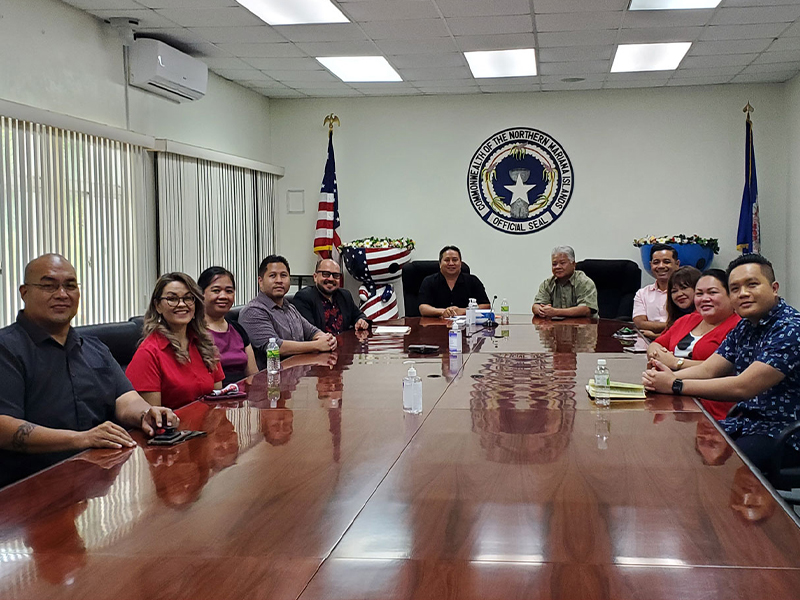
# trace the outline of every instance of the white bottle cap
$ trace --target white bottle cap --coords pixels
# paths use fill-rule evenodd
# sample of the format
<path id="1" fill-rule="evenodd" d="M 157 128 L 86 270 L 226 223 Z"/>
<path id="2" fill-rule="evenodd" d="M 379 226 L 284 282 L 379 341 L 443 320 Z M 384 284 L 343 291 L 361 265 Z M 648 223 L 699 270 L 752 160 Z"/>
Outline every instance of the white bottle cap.
<path id="1" fill-rule="evenodd" d="M 412 364 L 408 371 L 408 376 L 411 377 L 415 377 L 417 376 L 417 372 L 414 366 L 414 363 L 412 363 Z"/>
<path id="2" fill-rule="evenodd" d="M 274 343 L 276 342 L 276 338 L 272 337 L 274 338 L 270 338 L 269 341 L 270 343 Z"/>
<path id="3" fill-rule="evenodd" d="M 606 364 L 606 360 L 604 359 L 598 359 L 597 362 L 598 366 L 605 366 Z"/>

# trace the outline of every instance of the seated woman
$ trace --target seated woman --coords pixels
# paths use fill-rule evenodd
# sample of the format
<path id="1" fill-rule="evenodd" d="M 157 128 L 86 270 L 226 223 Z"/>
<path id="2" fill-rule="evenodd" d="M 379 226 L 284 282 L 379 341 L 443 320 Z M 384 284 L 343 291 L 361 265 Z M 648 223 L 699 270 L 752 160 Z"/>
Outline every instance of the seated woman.
<path id="1" fill-rule="evenodd" d="M 234 302 L 235 294 L 235 282 L 233 274 L 222 267 L 214 266 L 203 271 L 197 281 L 203 295 L 207 327 L 219 352 L 220 361 L 225 374 L 223 385 L 236 382 L 258 372 L 255 356 L 244 328 L 234 321 L 225 320 Z"/>
<path id="2" fill-rule="evenodd" d="M 719 269 L 709 269 L 702 274 L 695 287 L 694 300 L 696 311 L 678 319 L 673 326 L 656 339 L 648 348 L 648 359 L 659 361 L 673 371 L 699 364 L 713 354 L 727 335 L 739 323 L 740 317 L 734 313 L 732 304 L 728 294 L 726 273 Z M 702 400 L 703 405 L 715 419 L 723 419 L 734 403 L 708 400 Z"/>
<path id="3" fill-rule="evenodd" d="M 668 316 L 665 331 L 669 329 L 680 317 L 695 311 L 694 298 L 694 288 L 701 275 L 699 270 L 690 266 L 684 266 L 675 271 L 670 277 L 667 288 L 669 291 L 666 307 Z"/>
<path id="4" fill-rule="evenodd" d="M 174 409 L 185 405 L 221 386 L 224 375 L 214 343 L 206 328 L 203 299 L 199 288 L 190 276 L 183 273 L 168 273 L 158 279 L 149 306 L 144 317 L 143 338 L 126 371 L 126 375 L 140 395 L 152 405 L 162 405 Z"/>

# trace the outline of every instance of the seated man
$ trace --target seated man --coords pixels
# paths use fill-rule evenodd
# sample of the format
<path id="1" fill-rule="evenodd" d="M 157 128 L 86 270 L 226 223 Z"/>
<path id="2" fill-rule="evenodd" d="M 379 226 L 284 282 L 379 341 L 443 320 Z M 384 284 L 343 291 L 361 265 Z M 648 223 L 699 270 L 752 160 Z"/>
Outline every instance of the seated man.
<path id="1" fill-rule="evenodd" d="M 420 286 L 419 295 L 420 304 L 419 308 L 421 316 L 446 318 L 466 314 L 466 309 L 470 298 L 475 298 L 480 309 L 489 309 L 491 305 L 483 284 L 476 276 L 466 273 L 462 273 L 461 252 L 456 246 L 445 246 L 439 253 L 440 272 L 426 277 Z"/>
<path id="2" fill-rule="evenodd" d="M 336 337 L 322 331 L 308 322 L 290 302 L 284 300 L 290 284 L 290 274 L 288 260 L 281 256 L 269 255 L 260 263 L 258 276 L 259 294 L 241 310 L 238 321 L 244 328 L 249 338 L 256 357 L 259 369 L 266 368 L 266 350 L 270 338 L 275 338 L 282 356 L 314 352 L 327 352 L 335 349 L 337 345 Z"/>
<path id="3" fill-rule="evenodd" d="M 558 246 L 551 252 L 551 264 L 553 276 L 542 282 L 533 303 L 532 310 L 535 316 L 546 318 L 559 317 L 590 317 L 598 313 L 597 291 L 595 283 L 584 273 L 576 269 L 576 264 L 574 250 L 569 246 Z"/>
<path id="4" fill-rule="evenodd" d="M 667 287 L 671 274 L 680 267 L 677 250 L 668 244 L 653 244 L 650 253 L 650 263 L 651 271 L 656 280 L 654 283 L 638 290 L 634 297 L 633 320 L 636 327 L 648 338 L 653 340 L 661 334 L 666 328 L 666 322 L 668 317 L 666 308 L 668 291 Z"/>
<path id="5" fill-rule="evenodd" d="M 80 292 L 74 268 L 65 258 L 56 254 L 46 254 L 30 262 L 25 268 L 24 281 L 19 290 L 25 305 L 15 323 L 0 330 L 0 483 L 2 487 L 88 448 L 128 448 L 137 446 L 125 428 L 139 427 L 148 435 L 153 435 L 157 426 L 178 426 L 179 418 L 168 408 L 150 406 L 137 394 L 106 346 L 94 337 L 82 337 L 69 325 L 79 309 Z"/>
<path id="6" fill-rule="evenodd" d="M 735 259 L 728 267 L 730 296 L 736 311 L 742 319 L 726 338 L 714 354 L 701 364 L 674 373 L 657 360 L 643 375 L 643 383 L 648 390 L 666 393 L 682 394 L 738 403 L 720 424 L 735 441 L 741 451 L 761 470 L 768 464 L 774 449 L 773 439 L 788 425 L 800 419 L 800 312 L 789 306 L 778 295 L 778 286 L 771 263 L 761 255 L 749 254 Z M 800 441 L 795 436 L 789 444 L 783 461 L 787 465 L 800 465 Z"/>
<path id="7" fill-rule="evenodd" d="M 365 316 L 355 304 L 351 294 L 348 290 L 340 288 L 341 278 L 341 268 L 336 262 L 330 259 L 320 259 L 317 263 L 313 277 L 314 285 L 303 288 L 293 297 L 292 302 L 304 318 L 318 328 L 328 333 L 335 335 L 350 329 L 363 330 L 370 328 Z"/>

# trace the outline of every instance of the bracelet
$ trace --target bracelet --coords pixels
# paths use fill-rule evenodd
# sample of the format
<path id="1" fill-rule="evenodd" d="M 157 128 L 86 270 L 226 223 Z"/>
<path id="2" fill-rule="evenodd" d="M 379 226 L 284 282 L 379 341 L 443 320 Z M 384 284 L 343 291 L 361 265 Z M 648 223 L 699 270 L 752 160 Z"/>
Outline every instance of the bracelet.
<path id="1" fill-rule="evenodd" d="M 681 370 L 685 362 L 685 360 L 684 358 L 680 358 L 677 362 L 677 366 L 676 370 Z"/>

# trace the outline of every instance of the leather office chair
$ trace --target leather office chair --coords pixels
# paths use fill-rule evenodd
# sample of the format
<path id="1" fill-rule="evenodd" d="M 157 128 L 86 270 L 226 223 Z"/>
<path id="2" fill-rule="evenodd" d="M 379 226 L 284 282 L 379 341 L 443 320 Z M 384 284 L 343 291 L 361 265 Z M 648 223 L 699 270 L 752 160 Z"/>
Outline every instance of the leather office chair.
<path id="1" fill-rule="evenodd" d="M 633 301 L 635 294 L 641 287 L 641 270 L 636 262 L 628 260 L 585 259 L 577 263 L 577 269 L 583 271 L 597 286 L 599 315 L 601 318 L 616 319 L 626 321 L 632 321 Z"/>
<path id="2" fill-rule="evenodd" d="M 765 476 L 783 499 L 793 506 L 800 506 L 800 466 L 790 467 L 783 467 L 783 452 L 791 436 L 800 430 L 800 422 L 795 422 L 785 428 L 775 440 L 775 451 L 770 465 L 764 473 Z"/>
<path id="3" fill-rule="evenodd" d="M 88 336 L 97 338 L 108 347 L 117 363 L 124 369 L 130 362 L 135 352 L 141 337 L 141 324 L 132 320 L 126 322 L 91 325 L 77 327 L 76 331 L 82 336 Z"/>
<path id="4" fill-rule="evenodd" d="M 419 317 L 419 290 L 424 278 L 432 274 L 439 272 L 439 260 L 416 260 L 410 262 L 403 266 L 402 271 L 403 294 L 404 298 L 405 316 L 412 317 Z M 471 273 L 467 264 L 462 262 L 462 272 L 467 273 Z"/>

